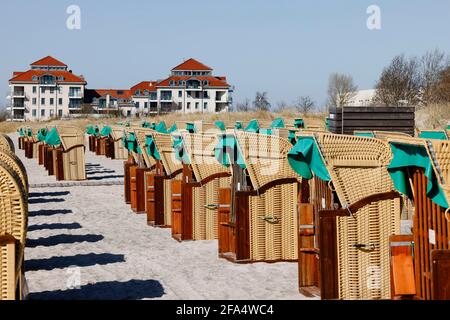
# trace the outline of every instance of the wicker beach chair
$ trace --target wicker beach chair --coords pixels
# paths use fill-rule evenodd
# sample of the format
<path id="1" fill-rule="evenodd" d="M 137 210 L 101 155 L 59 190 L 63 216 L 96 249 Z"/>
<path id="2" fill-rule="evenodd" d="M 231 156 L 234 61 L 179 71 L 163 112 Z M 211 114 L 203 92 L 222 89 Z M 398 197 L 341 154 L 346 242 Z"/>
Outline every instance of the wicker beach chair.
<path id="1" fill-rule="evenodd" d="M 401 205 L 399 196 L 390 195 L 395 189 L 387 169 L 393 155 L 387 142 L 371 138 L 353 136 L 315 133 L 314 137 L 332 181 L 334 187 L 343 208 L 351 208 L 360 201 L 368 202 L 357 206 L 357 210 L 336 218 L 337 267 L 337 297 L 341 299 L 389 299 L 391 295 L 389 247 L 389 237 L 400 232 Z M 321 245 L 325 245 L 326 229 L 321 224 Z M 321 246 L 321 259 L 325 253 Z M 382 194 L 386 195 L 385 200 L 376 201 L 383 198 Z"/>
<path id="2" fill-rule="evenodd" d="M 23 263 L 28 219 L 28 209 L 27 205 L 26 192 L 19 177 L 9 165 L 0 160 L 0 187 L 1 191 L 0 200 L 1 204 L 0 217 L 0 300 L 6 300 L 23 299 L 23 288 L 25 280 L 24 275 L 24 267 Z"/>
<path id="3" fill-rule="evenodd" d="M 163 171 L 161 173 L 154 176 L 155 195 L 155 225 L 163 227 L 171 227 L 172 223 L 172 185 L 173 181 L 179 181 L 182 177 L 183 166 L 181 161 L 176 158 L 175 151 L 173 147 L 173 138 L 171 134 L 161 133 L 155 131 L 151 133 L 156 149 L 159 155 L 160 159 L 158 164 Z"/>
<path id="4" fill-rule="evenodd" d="M 63 164 L 64 180 L 86 180 L 85 159 L 85 139 L 84 132 L 78 128 L 69 126 L 56 126 L 61 141 L 62 151 L 62 160 Z"/>
<path id="5" fill-rule="evenodd" d="M 14 153 L 15 151 L 14 143 L 8 135 L 1 133 L 0 136 L 0 149 L 6 149 Z"/>
<path id="6" fill-rule="evenodd" d="M 125 149 L 122 142 L 124 127 L 118 126 L 111 126 L 112 131 L 111 134 L 111 138 L 113 139 L 114 147 L 114 159 L 119 160 L 124 160 L 128 158 L 128 150 Z"/>
<path id="7" fill-rule="evenodd" d="M 292 145 L 287 139 L 273 135 L 261 134 L 236 130 L 231 137 L 235 137 L 244 164 L 233 163 L 233 177 L 231 190 L 221 189 L 219 193 L 219 221 L 220 225 L 219 236 L 219 255 L 234 262 L 279 261 L 289 261 L 296 260 L 298 255 L 297 227 L 297 198 L 299 178 L 289 165 L 287 161 L 287 155 Z"/>
<path id="8" fill-rule="evenodd" d="M 0 161 L 1 161 L 9 165 L 19 177 L 26 193 L 28 193 L 28 186 L 29 188 L 27 173 L 25 167 L 19 157 L 15 154 L 8 150 L 0 150 Z"/>
<path id="9" fill-rule="evenodd" d="M 179 240 L 211 240 L 218 239 L 218 222 L 219 188 L 229 188 L 231 183 L 231 169 L 219 164 L 215 158 L 215 149 L 217 142 L 217 134 L 211 134 L 214 130 L 210 129 L 208 134 L 191 134 L 187 132 L 181 133 L 184 152 L 186 152 L 189 160 L 189 164 L 185 164 L 183 178 L 181 182 L 181 219 L 179 219 L 182 225 L 180 234 L 174 229 L 174 237 L 179 237 Z M 177 214 L 174 209 L 174 216 Z M 220 133 L 217 129 L 215 133 Z"/>

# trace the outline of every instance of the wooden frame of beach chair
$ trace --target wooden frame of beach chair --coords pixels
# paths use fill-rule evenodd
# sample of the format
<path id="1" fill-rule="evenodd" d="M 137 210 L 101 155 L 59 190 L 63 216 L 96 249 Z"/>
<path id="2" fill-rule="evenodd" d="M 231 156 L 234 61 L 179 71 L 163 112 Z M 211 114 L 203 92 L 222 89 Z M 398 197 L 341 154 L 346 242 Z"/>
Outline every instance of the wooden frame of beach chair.
<path id="1" fill-rule="evenodd" d="M 24 253 L 28 220 L 28 211 L 26 193 L 20 178 L 9 165 L 0 160 L 0 188 L 1 192 L 0 201 L 1 202 L 0 219 L 0 300 L 19 300 L 23 299 L 24 274 Z"/>
<path id="2" fill-rule="evenodd" d="M 372 138 L 343 135 L 315 133 L 314 137 L 342 207 L 336 210 L 320 210 L 319 215 L 320 241 L 321 299 L 389 299 L 391 295 L 389 245 L 389 237 L 400 233 L 401 195 L 396 192 L 387 169 L 392 157 L 392 153 L 387 142 Z"/>
<path id="3" fill-rule="evenodd" d="M 13 142 L 9 136 L 3 133 L 1 133 L 0 136 L 0 149 L 5 149 L 9 150 L 14 153 L 15 151 L 14 143 Z"/>
<path id="4" fill-rule="evenodd" d="M 259 262 L 296 261 L 298 257 L 298 247 L 297 202 L 299 179 L 297 175 L 288 164 L 287 155 L 293 145 L 287 139 L 271 135 L 259 134 L 235 130 L 234 135 L 245 162 L 246 170 L 241 169 L 236 163 L 232 167 L 232 187 L 219 189 L 219 256 L 234 262 L 242 263 Z"/>
<path id="5" fill-rule="evenodd" d="M 191 134 L 184 131 L 181 135 L 183 142 L 183 148 L 190 160 L 190 164 L 183 164 L 183 176 L 181 180 L 174 180 L 173 184 L 172 205 L 172 234 L 173 238 L 179 241 L 196 240 L 211 240 L 218 239 L 218 215 L 219 201 L 218 194 L 220 188 L 229 188 L 231 183 L 231 170 L 219 164 L 215 158 L 215 148 L 217 144 L 217 134 L 212 134 L 212 128 L 209 134 Z M 214 130 L 218 133 L 218 129 Z"/>
<path id="6" fill-rule="evenodd" d="M 113 146 L 111 152 L 113 155 L 112 159 L 120 160 L 124 160 L 128 158 L 128 150 L 127 150 L 123 147 L 122 140 L 124 129 L 124 127 L 118 126 L 111 126 L 112 131 L 110 136 L 111 136 Z"/>
<path id="7" fill-rule="evenodd" d="M 182 179 L 183 167 L 182 163 L 176 159 L 173 144 L 173 139 L 171 134 L 160 133 L 155 131 L 151 133 L 159 154 L 161 158 L 160 162 L 157 166 L 157 171 L 153 178 L 154 180 L 154 188 L 155 220 L 154 225 L 158 227 L 170 228 L 172 224 L 172 204 L 173 184 Z M 162 170 L 158 170 L 158 168 L 162 168 Z"/>
<path id="8" fill-rule="evenodd" d="M 83 131 L 76 127 L 66 126 L 57 126 L 56 128 L 60 137 L 62 150 L 58 151 L 57 152 L 55 159 L 59 159 L 59 164 L 62 159 L 63 180 L 86 180 L 85 159 L 85 136 Z"/>
<path id="9" fill-rule="evenodd" d="M 330 210 L 335 209 L 335 206 L 340 206 L 335 192 L 331 190 L 328 183 L 315 175 L 311 180 L 302 179 L 298 200 L 299 200 L 298 235 L 298 243 L 299 251 L 298 255 L 299 273 L 299 291 L 304 295 L 310 297 L 320 296 L 320 247 L 319 212 L 322 210 Z"/>
<path id="10" fill-rule="evenodd" d="M 152 130 L 145 128 L 134 127 L 130 129 L 135 135 L 137 143 L 142 152 L 142 155 L 134 154 L 136 165 L 131 167 L 130 172 L 131 179 L 130 183 L 131 193 L 131 207 L 136 213 L 143 214 L 147 214 L 147 223 L 151 225 L 154 220 L 149 220 L 149 216 L 148 212 L 152 212 L 151 208 L 148 208 L 149 204 L 147 197 L 148 189 L 153 188 L 153 185 L 149 185 L 149 180 L 148 175 L 151 175 L 155 168 L 156 161 L 147 153 L 146 146 L 146 136 L 151 134 Z M 150 205 L 154 205 L 152 202 Z"/>

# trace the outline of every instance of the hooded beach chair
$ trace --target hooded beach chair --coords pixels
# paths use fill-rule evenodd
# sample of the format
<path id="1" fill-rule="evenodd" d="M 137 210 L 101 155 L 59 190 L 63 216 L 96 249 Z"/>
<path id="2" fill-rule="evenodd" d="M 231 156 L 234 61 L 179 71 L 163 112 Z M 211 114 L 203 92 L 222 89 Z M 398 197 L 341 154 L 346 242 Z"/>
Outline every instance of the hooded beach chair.
<path id="1" fill-rule="evenodd" d="M 14 153 L 15 151 L 14 143 L 13 142 L 9 136 L 3 133 L 1 133 L 0 136 L 0 149 L 5 149 L 9 150 Z"/>
<path id="2" fill-rule="evenodd" d="M 231 188 L 220 188 L 219 193 L 219 256 L 234 262 L 281 261 L 293 261 L 297 259 L 298 252 L 297 233 L 297 200 L 299 177 L 290 167 L 287 160 L 287 154 L 293 145 L 284 137 L 237 130 L 221 135 L 216 150 L 216 159 L 225 166 L 231 166 L 232 174 Z"/>
<path id="3" fill-rule="evenodd" d="M 24 272 L 24 253 L 28 220 L 27 193 L 22 183 L 20 178 L 10 166 L 4 162 L 0 160 L 0 183 L 1 195 L 0 200 L 1 204 L 0 208 L 0 300 L 19 300 L 23 299 L 24 292 L 23 290 L 25 281 Z"/>
<path id="4" fill-rule="evenodd" d="M 321 299 L 390 299 L 391 293 L 389 248 L 389 237 L 400 233 L 401 202 L 400 194 L 396 192 L 387 168 L 392 158 L 392 153 L 387 142 L 372 138 L 322 133 L 316 133 L 308 136 L 300 136 L 296 146 L 290 151 L 290 162 L 294 170 L 306 179 L 311 178 L 313 173 L 325 181 L 331 181 L 342 209 L 320 211 L 319 226 L 320 270 Z"/>

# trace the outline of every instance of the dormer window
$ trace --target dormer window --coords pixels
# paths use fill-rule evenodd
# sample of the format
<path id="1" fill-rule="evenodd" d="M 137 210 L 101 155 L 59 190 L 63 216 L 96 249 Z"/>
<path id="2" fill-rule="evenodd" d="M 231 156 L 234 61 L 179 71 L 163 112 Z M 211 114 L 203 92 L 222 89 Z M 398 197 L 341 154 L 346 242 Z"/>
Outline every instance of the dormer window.
<path id="1" fill-rule="evenodd" d="M 64 81 L 64 77 L 63 76 L 59 76 L 58 79 L 60 81 Z"/>
<path id="2" fill-rule="evenodd" d="M 39 77 L 38 79 L 38 76 L 32 76 L 32 81 L 38 81 Z"/>
<path id="3" fill-rule="evenodd" d="M 208 80 L 204 80 L 203 82 L 203 86 L 208 86 L 209 85 L 209 81 Z"/>
<path id="4" fill-rule="evenodd" d="M 135 93 L 137 95 L 141 95 L 141 91 L 140 90 L 136 90 Z"/>
<path id="5" fill-rule="evenodd" d="M 174 80 L 170 80 L 169 85 L 171 86 L 175 86 L 175 81 Z"/>
<path id="6" fill-rule="evenodd" d="M 149 91 L 148 90 L 144 90 L 144 95 L 148 96 L 149 95 Z"/>

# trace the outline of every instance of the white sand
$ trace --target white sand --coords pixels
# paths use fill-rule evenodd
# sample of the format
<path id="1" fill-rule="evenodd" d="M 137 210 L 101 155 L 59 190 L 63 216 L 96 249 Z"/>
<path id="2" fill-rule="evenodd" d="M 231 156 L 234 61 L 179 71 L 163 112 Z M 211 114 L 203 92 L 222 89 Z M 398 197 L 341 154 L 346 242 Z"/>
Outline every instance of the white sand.
<path id="1" fill-rule="evenodd" d="M 31 299 L 253 299 L 305 299 L 298 291 L 298 267 L 296 263 L 279 263 L 271 264 L 261 263 L 241 265 L 231 263 L 217 257 L 217 241 L 177 242 L 170 237 L 170 230 L 148 227 L 145 215 L 135 215 L 123 201 L 123 185 L 87 186 L 34 188 L 30 190 L 30 210 L 28 241 L 25 259 L 26 273 Z M 98 181 L 120 181 L 123 174 L 123 161 L 113 161 L 87 152 L 87 163 L 93 164 L 89 177 L 109 177 Z M 17 153 L 25 163 L 31 184 L 56 183 L 55 177 L 48 177 L 43 167 L 37 165 L 37 159 L 29 160 L 24 158 L 24 152 L 17 149 Z M 67 282 L 76 278 L 79 269 L 80 289 L 68 289 Z M 13 140 L 17 143 L 17 135 L 12 135 Z M 70 270 L 69 266 L 79 266 Z"/>

